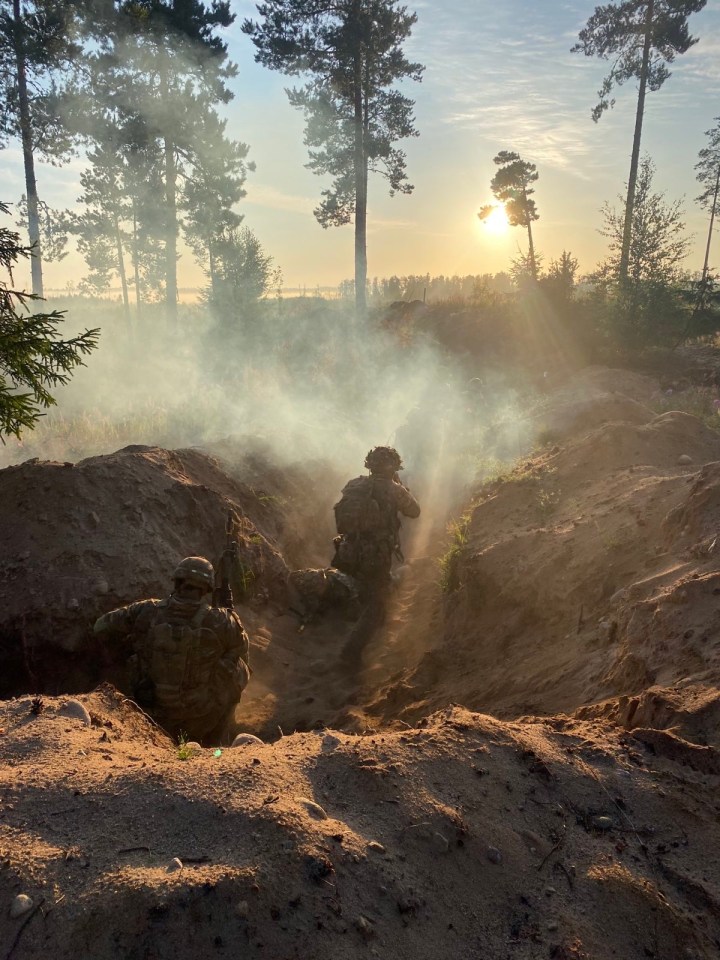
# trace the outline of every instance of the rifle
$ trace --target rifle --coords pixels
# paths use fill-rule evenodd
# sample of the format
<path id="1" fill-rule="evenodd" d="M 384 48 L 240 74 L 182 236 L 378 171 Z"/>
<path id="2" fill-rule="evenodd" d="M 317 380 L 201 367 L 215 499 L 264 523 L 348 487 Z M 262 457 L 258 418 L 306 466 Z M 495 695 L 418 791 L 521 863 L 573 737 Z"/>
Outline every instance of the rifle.
<path id="1" fill-rule="evenodd" d="M 224 608 L 229 610 L 233 610 L 233 598 L 231 584 L 231 577 L 238 558 L 238 542 L 233 538 L 234 530 L 234 521 L 233 512 L 229 510 L 227 516 L 225 529 L 226 539 L 225 548 L 221 556 L 218 572 L 220 585 L 215 588 L 213 596 L 213 606 Z"/>

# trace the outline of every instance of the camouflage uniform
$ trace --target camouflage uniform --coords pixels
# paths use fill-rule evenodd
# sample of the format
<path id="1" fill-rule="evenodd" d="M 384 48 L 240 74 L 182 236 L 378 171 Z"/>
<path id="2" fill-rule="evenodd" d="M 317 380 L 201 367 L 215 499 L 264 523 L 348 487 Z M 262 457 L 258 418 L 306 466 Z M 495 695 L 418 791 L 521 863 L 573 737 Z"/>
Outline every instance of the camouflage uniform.
<path id="1" fill-rule="evenodd" d="M 332 566 L 354 577 L 367 588 L 389 583 L 393 556 L 398 546 L 399 521 L 398 512 L 409 518 L 417 518 L 420 513 L 420 506 L 409 490 L 398 481 L 387 477 L 373 476 L 354 478 L 342 490 L 343 495 L 354 483 L 372 484 L 372 497 L 380 503 L 385 520 L 385 527 L 381 531 L 341 535 L 334 540 L 336 550 Z"/>
<path id="2" fill-rule="evenodd" d="M 336 505 L 336 518 L 344 497 L 355 494 L 360 500 L 368 494 L 378 505 L 380 518 L 377 528 L 353 533 L 343 533 L 334 539 L 335 555 L 331 564 L 357 581 L 363 609 L 343 651 L 343 660 L 354 668 L 359 664 L 366 644 L 385 620 L 393 556 L 401 557 L 399 539 L 400 522 L 398 514 L 415 519 L 420 515 L 420 507 L 416 499 L 397 477 L 397 470 L 402 469 L 402 459 L 392 447 L 376 447 L 368 453 L 365 465 L 371 472 L 370 477 L 361 476 L 352 480 L 343 488 L 341 501 Z"/>
<path id="3" fill-rule="evenodd" d="M 128 661 L 130 690 L 139 702 L 162 727 L 175 737 L 182 733 L 189 739 L 201 739 L 221 728 L 232 715 L 249 678 L 248 662 L 249 642 L 238 616 L 232 611 L 213 607 L 204 600 L 189 602 L 171 596 L 165 600 L 149 599 L 116 609 L 99 618 L 94 627 L 95 633 L 109 640 L 124 639 L 123 648 L 131 654 Z"/>
<path id="4" fill-rule="evenodd" d="M 351 609 L 358 598 L 358 588 L 354 578 L 334 568 L 329 568 L 309 568 L 290 571 L 288 579 L 288 588 L 292 609 L 300 616 L 303 623 L 312 620 L 315 616 L 329 608 Z"/>

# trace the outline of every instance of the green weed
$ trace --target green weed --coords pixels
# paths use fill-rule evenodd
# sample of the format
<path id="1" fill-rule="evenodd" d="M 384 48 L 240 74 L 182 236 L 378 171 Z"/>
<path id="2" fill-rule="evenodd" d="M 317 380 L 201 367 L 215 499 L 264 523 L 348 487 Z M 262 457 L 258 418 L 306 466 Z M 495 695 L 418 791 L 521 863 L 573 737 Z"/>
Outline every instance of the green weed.
<path id="1" fill-rule="evenodd" d="M 652 398 L 648 404 L 656 413 L 660 414 L 672 411 L 681 411 L 697 417 L 713 430 L 720 430 L 720 418 L 714 404 L 717 395 L 713 388 L 698 386 Z"/>
<path id="2" fill-rule="evenodd" d="M 560 491 L 556 489 L 546 487 L 542 487 L 539 492 L 536 503 L 537 510 L 542 520 L 547 520 L 556 509 L 560 501 Z"/>
<path id="3" fill-rule="evenodd" d="M 187 737 L 187 734 L 181 731 L 179 734 L 178 738 L 177 759 L 184 761 L 191 759 L 194 753 L 193 749 L 189 744 Z"/>
<path id="4" fill-rule="evenodd" d="M 459 576 L 458 565 L 460 554 L 468 541 L 469 527 L 471 520 L 471 513 L 466 513 L 458 519 L 451 522 L 447 528 L 451 538 L 451 542 L 448 551 L 439 559 L 440 575 L 440 585 L 443 593 L 451 593 L 459 587 Z"/>

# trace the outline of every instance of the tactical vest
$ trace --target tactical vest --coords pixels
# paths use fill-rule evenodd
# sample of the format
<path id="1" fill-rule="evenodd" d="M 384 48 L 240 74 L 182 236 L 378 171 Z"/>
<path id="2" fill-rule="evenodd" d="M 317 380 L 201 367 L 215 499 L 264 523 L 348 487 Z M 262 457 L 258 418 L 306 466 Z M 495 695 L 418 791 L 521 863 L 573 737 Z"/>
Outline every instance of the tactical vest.
<path id="1" fill-rule="evenodd" d="M 162 601 L 150 614 L 144 624 L 141 617 L 135 627 L 134 656 L 131 660 L 135 675 L 134 686 L 139 682 L 150 681 L 154 687 L 153 711 L 169 717 L 178 717 L 194 712 L 205 713 L 217 706 L 211 686 L 212 674 L 222 651 L 221 642 L 215 631 L 203 625 L 210 608 L 203 603 L 191 619 L 184 619 L 178 611 L 173 611 L 168 601 Z"/>
<path id="2" fill-rule="evenodd" d="M 381 488 L 369 477 L 359 477 L 350 481 L 343 489 L 341 499 L 334 507 L 337 533 L 346 537 L 359 536 L 373 538 L 395 538 L 397 530 L 397 513 L 394 504 L 383 493 Z"/>

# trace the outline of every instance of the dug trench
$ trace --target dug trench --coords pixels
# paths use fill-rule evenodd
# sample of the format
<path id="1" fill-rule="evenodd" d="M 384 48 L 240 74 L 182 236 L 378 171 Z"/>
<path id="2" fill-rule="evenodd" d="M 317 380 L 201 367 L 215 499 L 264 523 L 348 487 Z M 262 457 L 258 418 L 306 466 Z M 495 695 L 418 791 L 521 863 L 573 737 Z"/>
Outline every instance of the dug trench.
<path id="1" fill-rule="evenodd" d="M 331 958 L 716 958 L 720 950 L 720 867 L 707 853 L 718 843 L 720 624 L 720 434 L 679 410 L 656 415 L 650 406 L 658 385 L 637 374 L 589 368 L 531 413 L 537 433 L 551 441 L 465 492 L 454 508 L 453 534 L 446 533 L 447 516 L 427 499 L 421 521 L 405 534 L 406 556 L 385 624 L 369 644 L 361 670 L 350 675 L 339 666 L 339 653 L 353 623 L 341 609 L 301 622 L 287 589 L 289 568 L 327 565 L 332 535 L 332 505 L 345 478 L 326 462 L 281 467 L 267 446 L 245 439 L 187 451 L 134 447 L 74 464 L 30 462 L 0 471 L 0 645 L 3 660 L 0 723 L 0 941 L 8 957 L 176 958 L 220 956 Z M 95 616 L 124 602 L 166 593 L 168 571 L 182 554 L 220 555 L 227 509 L 237 517 L 242 575 L 235 587 L 241 617 L 251 637 L 252 677 L 237 714 L 245 742 L 234 748 L 179 749 L 112 684 L 94 650 L 90 628 Z"/>

